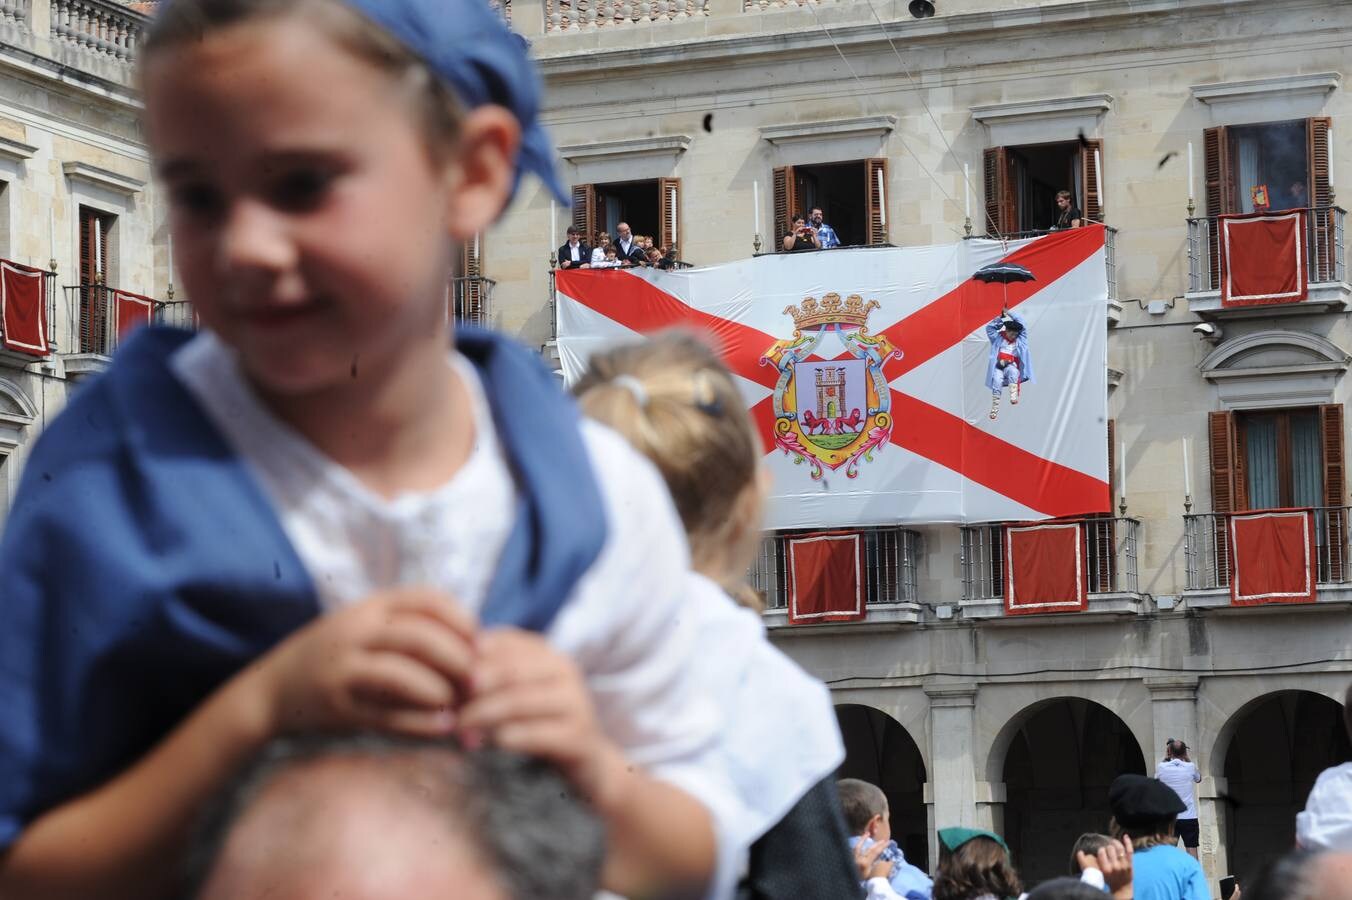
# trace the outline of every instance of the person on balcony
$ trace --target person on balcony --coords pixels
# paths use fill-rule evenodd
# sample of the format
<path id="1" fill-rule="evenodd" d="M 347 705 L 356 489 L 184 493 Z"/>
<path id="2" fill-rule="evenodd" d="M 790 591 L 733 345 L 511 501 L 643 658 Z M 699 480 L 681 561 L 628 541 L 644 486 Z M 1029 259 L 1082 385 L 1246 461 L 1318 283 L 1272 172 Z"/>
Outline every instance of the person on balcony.
<path id="1" fill-rule="evenodd" d="M 1282 209 L 1303 209 L 1311 207 L 1306 182 L 1301 178 L 1290 183 L 1285 194 L 1277 208 Z"/>
<path id="2" fill-rule="evenodd" d="M 567 229 L 567 242 L 558 249 L 558 269 L 567 269 L 588 268 L 591 262 L 592 250 L 586 243 L 581 240 L 580 231 L 576 226 L 570 225 Z"/>
<path id="3" fill-rule="evenodd" d="M 609 234 L 604 231 L 598 231 L 593 244 L 591 263 L 595 265 L 602 262 L 606 259 L 606 249 L 612 247 L 612 242 Z"/>
<path id="4" fill-rule="evenodd" d="M 822 209 L 818 207 L 813 207 L 808 222 L 816 233 L 822 249 L 830 249 L 839 247 L 841 243 L 836 233 L 832 227 L 824 222 Z"/>
<path id="5" fill-rule="evenodd" d="M 641 246 L 633 234 L 629 225 L 621 221 L 617 226 L 615 244 L 617 248 L 617 255 L 622 267 L 641 266 L 645 263 L 645 257 Z"/>
<path id="6" fill-rule="evenodd" d="M 787 252 L 805 251 L 823 249 L 815 229 L 808 225 L 805 217 L 798 215 L 793 219 L 791 232 L 783 238 L 782 245 L 783 250 Z"/>
<path id="7" fill-rule="evenodd" d="M 1060 190 L 1056 196 L 1057 215 L 1053 230 L 1061 230 L 1080 227 L 1085 224 L 1082 213 L 1074 204 L 1071 193 L 1067 190 Z"/>

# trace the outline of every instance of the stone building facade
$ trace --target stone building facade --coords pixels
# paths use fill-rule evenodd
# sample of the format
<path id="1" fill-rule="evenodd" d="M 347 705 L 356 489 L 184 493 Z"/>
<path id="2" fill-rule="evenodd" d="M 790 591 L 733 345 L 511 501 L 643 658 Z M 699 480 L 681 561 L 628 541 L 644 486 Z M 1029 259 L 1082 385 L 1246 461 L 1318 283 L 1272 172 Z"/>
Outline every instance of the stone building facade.
<path id="1" fill-rule="evenodd" d="M 1115 450 L 1114 524 L 1085 523 L 1088 543 L 1105 547 L 1084 613 L 1006 618 L 1000 597 L 999 526 L 920 525 L 877 530 L 867 619 L 860 623 L 789 627 L 773 593 L 767 619 L 777 644 L 833 687 L 850 755 L 845 770 L 881 782 L 892 798 L 894 829 L 910 856 L 934 862 L 933 827 L 957 824 L 995 827 L 1007 835 L 1026 875 L 1058 874 L 1078 833 L 1106 827 L 1106 785 L 1119 771 L 1153 772 L 1167 737 L 1187 740 L 1205 777 L 1199 787 L 1203 861 L 1212 880 L 1291 845 L 1294 816 L 1319 768 L 1350 757 L 1338 706 L 1352 677 L 1352 632 L 1342 524 L 1351 307 L 1341 212 L 1330 210 L 1352 170 L 1344 143 L 1352 6 L 1330 0 L 1082 0 L 1075 2 L 935 0 L 936 16 L 914 20 L 901 0 L 784 3 L 779 0 L 512 0 L 511 24 L 530 41 L 547 77 L 547 112 L 578 207 L 570 214 L 532 186 L 482 245 L 482 268 L 498 282 L 496 324 L 550 353 L 549 254 L 569 222 L 604 229 L 624 217 L 695 264 L 719 264 L 778 246 L 788 213 L 820 204 L 847 243 L 940 244 L 962 236 L 1048 228 L 1056 188 L 1069 188 L 1086 215 L 1112 227 L 1108 405 Z M 1222 309 L 1210 238 L 1216 213 L 1247 211 L 1254 180 L 1304 180 L 1320 227 L 1309 301 L 1275 310 Z M 1283 504 L 1321 507 L 1318 602 L 1297 606 L 1231 606 L 1226 555 L 1214 536 L 1227 511 Z M 1310 470 L 1294 499 L 1289 472 L 1272 481 L 1233 471 L 1247 453 L 1252 468 Z M 760 573 L 773 572 L 780 549 L 769 542 Z"/>
<path id="2" fill-rule="evenodd" d="M 0 4 L 0 259 L 45 271 L 48 355 L 0 350 L 0 520 L 8 508 L 28 446 L 50 417 L 58 413 L 79 379 L 103 367 L 116 346 L 115 291 L 134 295 L 149 313 L 163 318 L 172 311 L 167 231 L 154 186 L 139 119 L 141 105 L 135 89 L 134 55 L 147 19 L 142 13 L 108 0 L 17 0 Z"/>

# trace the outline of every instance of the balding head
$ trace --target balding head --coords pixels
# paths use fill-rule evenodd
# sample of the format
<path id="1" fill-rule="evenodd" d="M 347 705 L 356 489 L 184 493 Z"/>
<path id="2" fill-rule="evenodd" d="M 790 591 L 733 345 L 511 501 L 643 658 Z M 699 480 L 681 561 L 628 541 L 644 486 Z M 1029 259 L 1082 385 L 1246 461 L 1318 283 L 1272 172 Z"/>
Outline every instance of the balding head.
<path id="1" fill-rule="evenodd" d="M 491 751 L 464 753 L 446 745 L 424 745 L 370 737 L 274 746 L 227 797 L 198 857 L 199 900 L 275 897 L 299 900 L 393 900 L 397 898 L 454 896 L 466 900 L 507 900 L 540 896 L 590 899 L 599 881 L 603 838 L 600 825 L 572 794 L 558 774 L 538 763 Z"/>

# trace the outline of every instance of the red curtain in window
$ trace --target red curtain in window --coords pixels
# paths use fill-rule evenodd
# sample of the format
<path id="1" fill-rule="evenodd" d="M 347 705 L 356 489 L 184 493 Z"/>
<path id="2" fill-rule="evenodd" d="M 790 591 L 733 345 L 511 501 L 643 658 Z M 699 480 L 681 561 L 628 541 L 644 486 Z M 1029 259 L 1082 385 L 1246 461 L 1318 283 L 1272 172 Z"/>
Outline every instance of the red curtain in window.
<path id="1" fill-rule="evenodd" d="M 1219 218 L 1222 269 L 1221 292 L 1222 305 L 1228 307 L 1292 303 L 1304 300 L 1308 295 L 1308 249 L 1306 245 L 1306 212 L 1302 210 L 1275 215 L 1223 216 Z"/>
<path id="2" fill-rule="evenodd" d="M 120 291 L 113 292 L 116 315 L 117 336 L 119 344 L 125 341 L 136 328 L 151 324 L 155 303 L 153 299 L 141 295 Z"/>
<path id="3" fill-rule="evenodd" d="M 1231 517 L 1229 525 L 1231 544 L 1234 548 L 1230 585 L 1233 605 L 1257 605 L 1279 603 L 1314 603 L 1317 577 L 1315 528 L 1313 510 L 1297 509 L 1238 514 Z"/>
<path id="4" fill-rule="evenodd" d="M 864 619 L 866 610 L 865 553 L 863 536 L 857 532 L 823 532 L 796 536 L 787 540 L 787 564 L 788 620 L 790 624 L 807 624 L 834 621 L 855 621 Z"/>
<path id="5" fill-rule="evenodd" d="M 48 354 L 48 323 L 46 318 L 45 279 L 41 270 L 0 259 L 0 327 L 3 331 L 3 344 L 6 349 L 42 358 Z"/>
<path id="6" fill-rule="evenodd" d="M 1082 529 L 1080 523 L 1047 523 L 1027 526 L 1010 526 L 1005 529 L 1006 589 L 1006 614 L 1030 614 L 1081 611 L 1087 607 L 1087 590 Z"/>

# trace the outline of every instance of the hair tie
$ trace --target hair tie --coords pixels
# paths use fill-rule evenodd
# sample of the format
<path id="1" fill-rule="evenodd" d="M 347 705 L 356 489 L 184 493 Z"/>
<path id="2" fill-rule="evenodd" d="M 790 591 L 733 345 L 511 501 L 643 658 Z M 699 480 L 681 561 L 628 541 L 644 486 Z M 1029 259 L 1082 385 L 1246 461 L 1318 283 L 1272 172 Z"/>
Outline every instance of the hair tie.
<path id="1" fill-rule="evenodd" d="M 640 409 L 646 409 L 649 402 L 649 394 L 640 380 L 631 375 L 621 374 L 611 379 L 612 384 L 629 392 Z"/>

